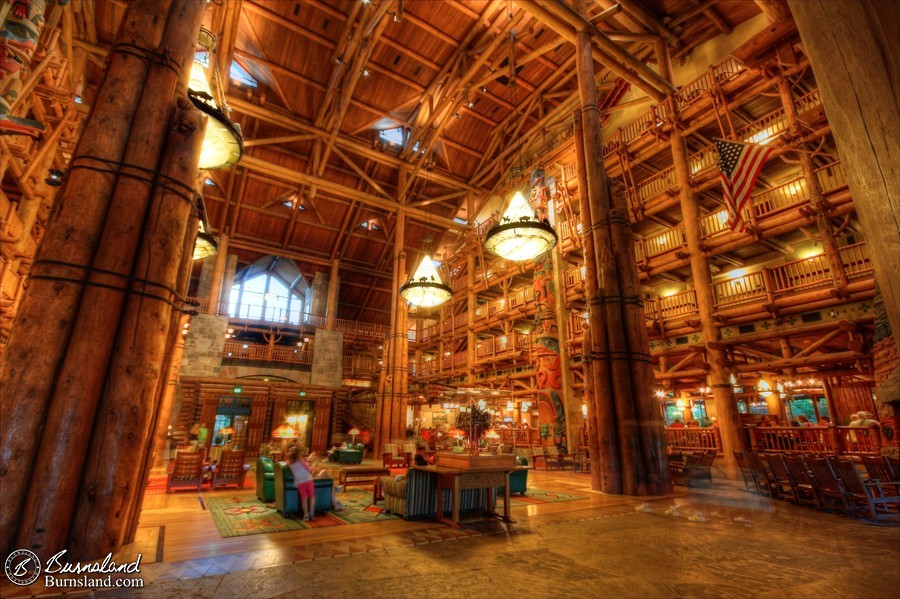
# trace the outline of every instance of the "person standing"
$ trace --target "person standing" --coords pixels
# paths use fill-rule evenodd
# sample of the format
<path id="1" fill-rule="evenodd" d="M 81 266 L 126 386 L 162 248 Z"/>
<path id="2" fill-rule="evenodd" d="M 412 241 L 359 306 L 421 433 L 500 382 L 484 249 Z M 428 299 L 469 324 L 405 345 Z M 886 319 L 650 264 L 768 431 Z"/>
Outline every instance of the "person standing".
<path id="1" fill-rule="evenodd" d="M 306 458 L 307 451 L 302 451 L 296 447 L 292 447 L 288 454 L 288 465 L 292 473 L 295 485 L 297 489 L 304 521 L 311 521 L 314 519 L 315 501 L 315 488 L 311 468 Z"/>

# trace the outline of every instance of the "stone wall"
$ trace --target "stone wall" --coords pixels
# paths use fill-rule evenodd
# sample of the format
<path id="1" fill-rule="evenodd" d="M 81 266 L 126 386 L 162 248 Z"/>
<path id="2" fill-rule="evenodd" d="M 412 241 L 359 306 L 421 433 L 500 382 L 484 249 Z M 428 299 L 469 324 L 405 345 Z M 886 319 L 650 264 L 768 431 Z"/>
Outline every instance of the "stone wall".
<path id="1" fill-rule="evenodd" d="M 311 384 L 332 387 L 341 387 L 342 379 L 343 333 L 338 331 L 329 331 L 322 329 L 316 329 L 315 338 L 315 346 L 313 354 L 313 363 L 311 373 Z"/>
<path id="2" fill-rule="evenodd" d="M 224 349 L 225 335 L 229 325 L 228 317 L 203 314 L 199 314 L 191 317 L 191 324 L 189 332 L 185 339 L 185 347 L 181 367 L 181 376 L 204 377 L 217 377 L 222 376 L 222 356 Z"/>

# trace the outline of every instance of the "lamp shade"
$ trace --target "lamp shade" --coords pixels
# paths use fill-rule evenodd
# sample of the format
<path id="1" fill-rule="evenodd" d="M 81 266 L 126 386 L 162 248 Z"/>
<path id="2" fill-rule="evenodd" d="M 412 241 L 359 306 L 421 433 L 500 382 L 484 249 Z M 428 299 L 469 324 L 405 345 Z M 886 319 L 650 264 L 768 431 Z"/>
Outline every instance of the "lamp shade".
<path id="1" fill-rule="evenodd" d="M 400 295 L 411 305 L 426 307 L 434 307 L 447 301 L 452 295 L 452 289 L 443 283 L 430 255 L 426 255 L 421 261 L 412 278 L 400 288 Z"/>
<path id="2" fill-rule="evenodd" d="M 297 437 L 297 431 L 291 426 L 287 424 L 283 424 L 278 427 L 272 432 L 272 438 L 287 439 Z"/>
<path id="3" fill-rule="evenodd" d="M 219 428 L 219 433 L 223 434 L 228 435 L 234 434 L 236 432 L 234 428 L 229 426 L 228 427 L 224 427 L 220 429 Z"/>
<path id="4" fill-rule="evenodd" d="M 206 130 L 201 149 L 200 161 L 198 167 L 202 169 L 216 169 L 230 167 L 237 163 L 243 153 L 243 142 L 241 133 L 239 129 L 218 106 L 212 94 L 207 73 L 207 68 L 200 60 L 195 58 L 191 70 L 188 95 L 194 105 L 208 117 Z"/>
<path id="5" fill-rule="evenodd" d="M 213 256 L 218 252 L 218 246 L 214 237 L 205 231 L 199 231 L 195 244 L 193 254 L 193 261 L 200 260 Z"/>
<path id="6" fill-rule="evenodd" d="M 355 427 L 349 430 L 348 433 L 348 434 L 353 435 L 355 436 L 360 434 L 362 432 L 357 428 Z"/>
<path id="7" fill-rule="evenodd" d="M 538 221 L 533 210 L 524 196 L 520 191 L 516 191 L 509 206 L 501 218 L 499 223 L 488 231 L 484 243 L 487 250 L 498 256 L 509 260 L 520 261 L 531 259 L 553 248 L 557 242 L 557 235 L 551 226 L 545 222 Z"/>

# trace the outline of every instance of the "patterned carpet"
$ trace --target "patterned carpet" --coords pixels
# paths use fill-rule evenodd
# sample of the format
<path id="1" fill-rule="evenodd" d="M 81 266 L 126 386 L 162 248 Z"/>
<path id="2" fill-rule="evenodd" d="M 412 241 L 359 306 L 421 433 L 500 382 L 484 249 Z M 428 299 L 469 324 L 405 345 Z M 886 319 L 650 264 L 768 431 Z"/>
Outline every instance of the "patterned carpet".
<path id="1" fill-rule="evenodd" d="M 372 493 L 364 490 L 351 489 L 338 495 L 338 500 L 345 505 L 346 509 L 338 511 L 318 512 L 315 519 L 309 522 L 287 518 L 276 510 L 274 503 L 264 504 L 252 495 L 241 495 L 210 497 L 205 497 L 205 503 L 222 538 L 354 524 L 399 518 L 398 516 L 384 513 L 382 507 L 372 505 Z"/>
<path id="2" fill-rule="evenodd" d="M 534 488 L 527 489 L 525 496 L 517 494 L 511 495 L 511 507 L 551 503 L 576 500 L 587 498 L 583 496 L 572 495 L 556 492 L 546 491 Z M 499 495 L 498 502 L 502 504 L 502 495 Z"/>

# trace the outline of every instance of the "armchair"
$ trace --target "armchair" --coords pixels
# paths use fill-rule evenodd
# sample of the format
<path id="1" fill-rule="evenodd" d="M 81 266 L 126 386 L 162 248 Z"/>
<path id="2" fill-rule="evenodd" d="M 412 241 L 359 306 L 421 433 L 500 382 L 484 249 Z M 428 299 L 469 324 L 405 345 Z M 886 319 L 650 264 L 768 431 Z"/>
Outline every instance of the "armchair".
<path id="1" fill-rule="evenodd" d="M 168 474 L 166 488 L 167 493 L 177 490 L 184 489 L 195 490 L 200 491 L 203 479 L 205 469 L 203 452 L 197 451 L 176 451 L 175 463 L 172 472 Z"/>
<path id="2" fill-rule="evenodd" d="M 227 449 L 222 451 L 220 458 L 214 469 L 212 482 L 211 486 L 212 490 L 231 485 L 235 485 L 239 488 L 243 488 L 245 483 L 246 473 L 250 466 L 244 464 L 245 456 L 245 451 L 241 450 L 229 450 Z"/>
<path id="3" fill-rule="evenodd" d="M 275 505 L 278 512 L 286 515 L 301 512 L 298 492 L 295 486 L 292 472 L 284 462 L 276 462 L 274 466 Z M 315 512 L 333 510 L 333 479 L 326 477 L 314 479 L 315 491 Z"/>
<path id="4" fill-rule="evenodd" d="M 256 476 L 257 496 L 260 501 L 265 502 L 273 502 L 275 498 L 274 467 L 273 462 L 270 458 L 264 457 L 256 459 Z"/>
<path id="5" fill-rule="evenodd" d="M 384 451 L 382 455 L 383 463 L 383 467 L 389 468 L 392 467 L 408 467 L 409 465 L 406 455 L 398 450 L 396 444 L 384 444 Z"/>

